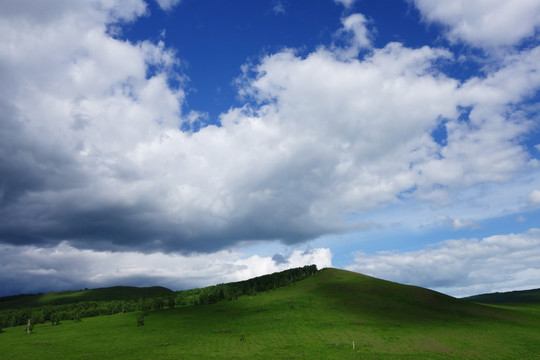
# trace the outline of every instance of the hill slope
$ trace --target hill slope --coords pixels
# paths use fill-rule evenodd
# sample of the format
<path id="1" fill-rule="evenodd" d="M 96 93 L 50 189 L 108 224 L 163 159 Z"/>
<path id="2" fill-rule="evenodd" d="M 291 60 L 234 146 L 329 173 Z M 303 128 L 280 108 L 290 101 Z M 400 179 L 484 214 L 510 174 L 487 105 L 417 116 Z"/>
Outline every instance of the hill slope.
<path id="1" fill-rule="evenodd" d="M 398 284 L 342 270 L 325 269 L 306 279 L 285 287 L 210 305 L 190 306 L 153 312 L 146 316 L 144 326 L 136 326 L 137 313 L 89 318 L 79 323 L 67 321 L 58 326 L 47 324 L 37 325 L 33 334 L 25 335 L 22 327 L 6 329 L 0 336 L 0 354 L 6 358 L 23 357 L 27 359 L 85 358 L 104 359 L 132 358 L 143 359 L 405 359 L 535 359 L 540 352 L 540 313 L 528 313 L 521 310 L 502 309 L 476 304 L 417 287 Z"/>
<path id="2" fill-rule="evenodd" d="M 336 269 L 327 269 L 320 274 L 320 278 L 315 282 L 313 291 L 321 296 L 321 300 L 340 306 L 344 310 L 350 311 L 356 314 L 364 313 L 368 316 L 377 318 L 400 319 L 400 321 L 410 321 L 416 323 L 420 321 L 445 320 L 456 320 L 462 317 L 483 316 L 489 313 L 492 317 L 491 309 L 420 287 L 401 284 L 383 280 L 360 274 Z"/>
<path id="3" fill-rule="evenodd" d="M 540 289 L 533 289 L 531 290 L 516 291 L 506 292 L 501 292 L 482 294 L 471 296 L 462 299 L 477 303 L 494 304 L 523 304 L 540 303 Z"/>

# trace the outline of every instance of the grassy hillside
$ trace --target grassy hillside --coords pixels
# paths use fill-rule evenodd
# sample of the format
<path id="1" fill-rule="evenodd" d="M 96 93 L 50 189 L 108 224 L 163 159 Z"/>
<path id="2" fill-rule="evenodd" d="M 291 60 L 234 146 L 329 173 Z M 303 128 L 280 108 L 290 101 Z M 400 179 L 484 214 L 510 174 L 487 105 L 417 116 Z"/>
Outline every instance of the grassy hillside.
<path id="1" fill-rule="evenodd" d="M 464 298 L 466 300 L 479 303 L 492 304 L 517 304 L 536 303 L 540 303 L 540 289 L 531 289 L 533 290 L 515 291 L 507 292 L 482 294 L 468 297 Z"/>
<path id="2" fill-rule="evenodd" d="M 25 335 L 23 327 L 7 328 L 0 336 L 0 358 L 51 359 L 238 359 L 527 359 L 537 359 L 540 352 L 540 313 L 524 309 L 498 308 L 471 303 L 417 287 L 402 285 L 336 269 L 325 269 L 306 279 L 285 287 L 210 305 L 180 307 L 150 313 L 145 319 L 145 326 L 136 326 L 137 313 L 89 318 L 79 323 L 65 321 L 56 327 L 48 324 L 37 325 L 31 335 Z"/>
<path id="3" fill-rule="evenodd" d="M 74 291 L 56 292 L 43 294 L 23 295 L 9 296 L 0 298 L 0 310 L 7 309 L 30 307 L 34 307 L 46 305 L 60 305 L 85 301 L 101 301 L 124 300 L 137 300 L 140 298 L 145 298 L 170 295 L 173 291 L 163 287 L 142 287 L 120 286 L 113 287 Z"/>

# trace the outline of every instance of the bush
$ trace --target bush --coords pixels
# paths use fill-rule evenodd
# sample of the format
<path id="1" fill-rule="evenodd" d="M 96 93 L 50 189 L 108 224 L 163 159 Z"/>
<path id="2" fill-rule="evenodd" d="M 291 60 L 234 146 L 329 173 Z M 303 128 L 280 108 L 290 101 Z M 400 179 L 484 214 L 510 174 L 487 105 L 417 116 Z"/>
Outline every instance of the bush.
<path id="1" fill-rule="evenodd" d="M 143 326 L 144 324 L 144 314 L 142 314 L 137 317 L 137 326 Z"/>

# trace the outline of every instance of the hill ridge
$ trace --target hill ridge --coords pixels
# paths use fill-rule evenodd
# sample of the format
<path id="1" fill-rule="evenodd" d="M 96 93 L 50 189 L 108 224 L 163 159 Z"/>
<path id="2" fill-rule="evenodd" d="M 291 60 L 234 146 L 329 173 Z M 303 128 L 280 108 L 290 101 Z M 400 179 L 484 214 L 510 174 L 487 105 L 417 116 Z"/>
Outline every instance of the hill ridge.
<path id="1" fill-rule="evenodd" d="M 47 305 L 63 305 L 77 302 L 92 301 L 134 300 L 144 297 L 150 297 L 167 295 L 174 293 L 170 289 L 160 286 L 139 287 L 133 286 L 113 286 L 109 287 L 103 287 L 91 289 L 76 290 L 58 291 L 34 294 L 23 294 L 0 297 L 0 310 L 18 308 L 33 307 Z"/>
<path id="2" fill-rule="evenodd" d="M 493 304 L 521 304 L 530 303 L 528 304 L 540 303 L 540 288 L 535 289 L 509 291 L 505 292 L 500 292 L 486 293 L 465 297 L 461 299 L 478 303 Z"/>

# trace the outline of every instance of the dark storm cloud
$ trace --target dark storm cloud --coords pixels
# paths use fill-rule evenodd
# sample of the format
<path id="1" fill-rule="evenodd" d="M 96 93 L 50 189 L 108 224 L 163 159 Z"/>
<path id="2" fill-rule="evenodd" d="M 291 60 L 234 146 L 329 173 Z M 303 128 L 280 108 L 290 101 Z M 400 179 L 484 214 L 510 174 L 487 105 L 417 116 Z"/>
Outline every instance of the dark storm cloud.
<path id="1" fill-rule="evenodd" d="M 276 254 L 272 256 L 272 260 L 274 261 L 276 265 L 283 264 L 289 263 L 288 262 L 288 260 L 282 255 L 278 253 L 276 253 Z"/>
<path id="2" fill-rule="evenodd" d="M 187 278 L 183 279 L 176 276 L 163 276 L 155 275 L 153 276 L 141 274 L 125 276 L 114 276 L 110 275 L 105 278 L 94 279 L 87 277 L 81 272 L 74 270 L 81 267 L 75 262 L 67 266 L 63 266 L 56 269 L 36 269 L 33 271 L 12 271 L 8 273 L 0 273 L 0 282 L 2 285 L 0 292 L 0 296 L 5 296 L 21 294 L 41 293 L 45 293 L 53 291 L 62 291 L 115 286 L 136 286 L 140 287 L 151 286 L 163 286 L 174 290 L 192 288 L 199 286 L 196 280 Z M 73 276 L 74 273 L 80 276 Z M 28 264 L 30 268 L 33 264 Z"/>
<path id="3" fill-rule="evenodd" d="M 0 103 L 0 206 L 16 203 L 20 197 L 26 194 L 43 191 L 66 189 L 82 185 L 85 180 L 72 157 L 61 148 L 28 134 L 24 117 L 16 107 L 1 100 Z"/>
<path id="4" fill-rule="evenodd" d="M 18 245 L 36 244 L 42 246 L 53 246 L 63 241 L 67 241 L 76 246 L 83 249 L 125 251 L 134 249 L 144 252 L 162 251 L 199 252 L 212 252 L 242 241 L 261 240 L 280 240 L 286 243 L 293 243 L 309 239 L 329 230 L 317 224 L 307 222 L 300 226 L 292 213 L 285 212 L 279 217 L 273 216 L 262 210 L 248 214 L 244 217 L 233 219 L 222 225 L 215 225 L 211 219 L 202 219 L 191 222 L 176 222 L 154 202 L 144 202 L 126 206 L 95 203 L 92 209 L 86 209 L 83 203 L 91 201 L 89 195 L 61 201 L 53 196 L 40 199 L 36 191 L 32 197 L 40 200 L 31 201 L 23 196 L 16 202 L 7 203 L 0 208 L 0 215 L 3 220 L 0 224 L 0 237 L 3 242 Z M 279 227 L 275 226 L 276 222 L 280 223 Z"/>

